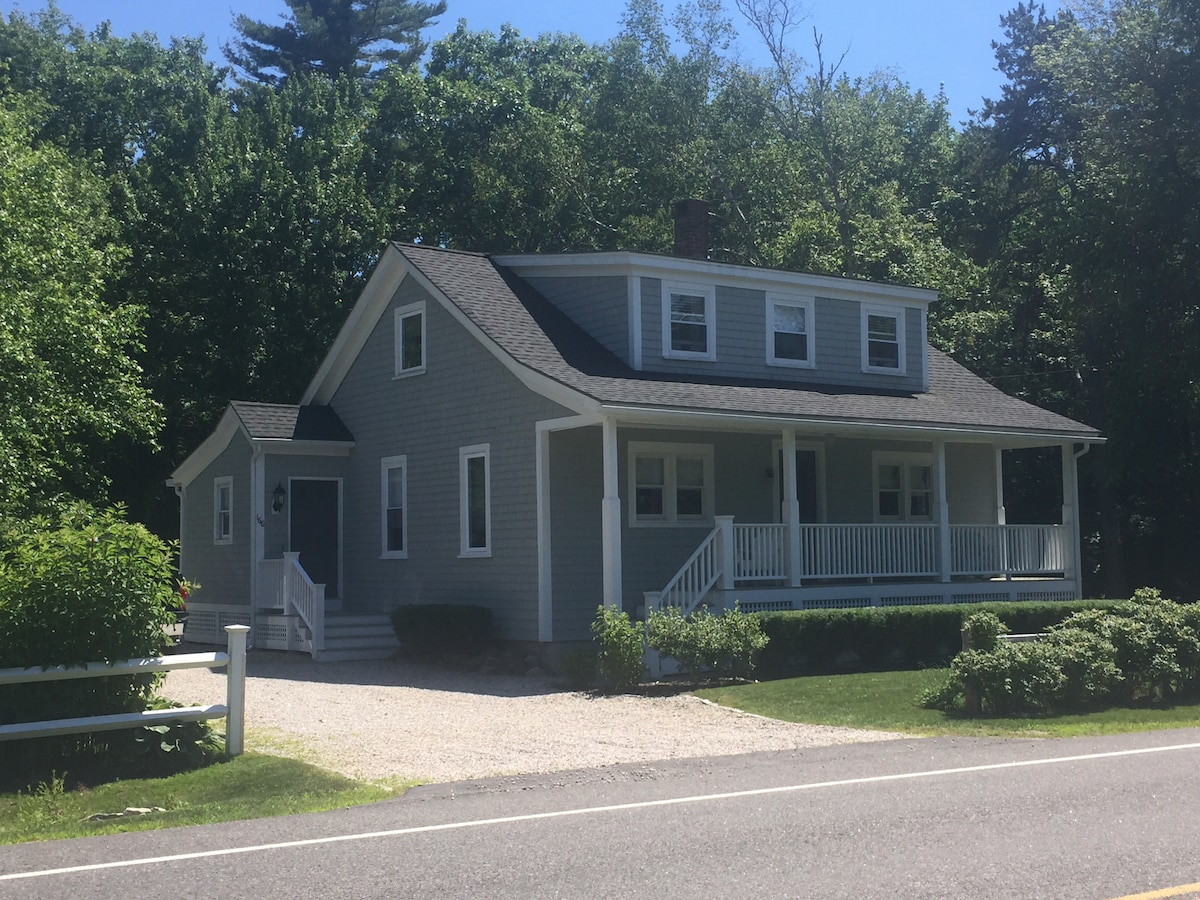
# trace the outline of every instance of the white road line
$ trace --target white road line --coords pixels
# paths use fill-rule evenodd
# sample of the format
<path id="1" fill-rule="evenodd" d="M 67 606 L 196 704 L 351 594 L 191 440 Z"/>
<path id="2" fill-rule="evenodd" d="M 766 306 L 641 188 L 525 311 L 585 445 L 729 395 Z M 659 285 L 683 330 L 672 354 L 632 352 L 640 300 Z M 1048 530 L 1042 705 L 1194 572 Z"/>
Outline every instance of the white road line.
<path id="1" fill-rule="evenodd" d="M 628 803 L 404 828 L 211 850 L 14 873 L 0 875 L 0 882 L 231 855 L 409 835 L 631 810 L 789 793 L 839 787 L 973 773 L 977 772 L 1098 760 L 1138 755 L 1200 749 L 1200 742 L 1186 744 L 1037 759 L 865 777 Z"/>

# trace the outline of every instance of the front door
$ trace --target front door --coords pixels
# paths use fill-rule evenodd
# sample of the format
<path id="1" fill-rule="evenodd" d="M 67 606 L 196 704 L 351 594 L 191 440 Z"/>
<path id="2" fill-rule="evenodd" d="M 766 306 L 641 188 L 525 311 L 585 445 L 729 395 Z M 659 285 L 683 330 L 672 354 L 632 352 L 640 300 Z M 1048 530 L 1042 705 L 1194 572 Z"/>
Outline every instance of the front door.
<path id="1" fill-rule="evenodd" d="M 289 536 L 290 550 L 299 553 L 299 562 L 314 583 L 325 584 L 326 598 L 337 598 L 339 594 L 339 534 L 340 530 L 339 499 L 340 483 L 336 480 L 292 479 L 290 483 L 289 514 Z"/>
<path id="2" fill-rule="evenodd" d="M 799 523 L 817 523 L 819 518 L 818 482 L 819 472 L 817 451 L 812 449 L 796 449 L 796 492 L 799 505 Z M 778 507 L 781 511 L 781 522 L 785 519 L 783 508 L 783 489 L 784 482 L 782 449 L 777 453 L 777 471 L 780 475 L 776 478 Z"/>

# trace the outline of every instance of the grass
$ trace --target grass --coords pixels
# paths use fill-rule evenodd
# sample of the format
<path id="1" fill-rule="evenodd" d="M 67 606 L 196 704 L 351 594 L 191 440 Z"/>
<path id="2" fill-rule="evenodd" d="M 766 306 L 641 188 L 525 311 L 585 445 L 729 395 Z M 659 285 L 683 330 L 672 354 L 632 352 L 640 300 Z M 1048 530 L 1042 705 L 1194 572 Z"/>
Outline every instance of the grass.
<path id="1" fill-rule="evenodd" d="M 247 754 L 232 760 L 167 778 L 120 781 L 88 789 L 67 791 L 59 778 L 17 794 L 0 794 L 0 844 L 216 823 L 244 819 L 320 811 L 375 802 L 396 796 L 418 782 L 397 780 L 369 783 L 359 782 L 300 761 L 271 755 Z M 165 811 L 89 822 L 89 815 L 124 811 L 128 807 L 161 807 Z"/>
<path id="2" fill-rule="evenodd" d="M 1095 713 L 1039 718 L 968 718 L 920 708 L 916 699 L 924 689 L 943 683 L 947 669 L 928 670 L 807 677 L 699 690 L 695 694 L 718 704 L 786 721 L 903 732 L 921 735 L 948 735 L 1033 737 L 1070 737 L 1200 726 L 1200 704 L 1163 707 L 1117 708 Z"/>

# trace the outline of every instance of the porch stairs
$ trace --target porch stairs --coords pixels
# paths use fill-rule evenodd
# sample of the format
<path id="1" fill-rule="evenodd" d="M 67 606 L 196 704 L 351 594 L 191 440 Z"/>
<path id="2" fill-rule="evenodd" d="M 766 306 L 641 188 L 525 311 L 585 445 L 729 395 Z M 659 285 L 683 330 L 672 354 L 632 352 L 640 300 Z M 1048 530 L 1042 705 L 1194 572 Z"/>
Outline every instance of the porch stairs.
<path id="1" fill-rule="evenodd" d="M 348 612 L 327 612 L 324 619 L 324 647 L 313 655 L 318 662 L 333 662 L 387 659 L 394 655 L 400 646 L 395 634 L 389 617 L 385 614 L 368 614 Z"/>

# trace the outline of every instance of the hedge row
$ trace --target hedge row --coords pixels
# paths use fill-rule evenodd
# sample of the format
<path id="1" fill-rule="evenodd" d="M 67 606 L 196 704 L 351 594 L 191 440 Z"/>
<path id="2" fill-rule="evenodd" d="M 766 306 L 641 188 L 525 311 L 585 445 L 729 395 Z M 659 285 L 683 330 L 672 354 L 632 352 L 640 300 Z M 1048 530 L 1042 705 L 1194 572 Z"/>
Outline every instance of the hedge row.
<path id="1" fill-rule="evenodd" d="M 884 671 L 946 666 L 961 648 L 961 629 L 964 618 L 983 609 L 996 614 L 1015 633 L 1039 633 L 1081 609 L 1109 608 L 1118 601 L 1102 600 L 994 602 L 983 604 L 954 604 L 795 611 L 762 614 L 763 630 L 770 640 L 759 656 L 758 672 L 765 679 L 811 674 L 832 674 L 855 671 Z"/>

